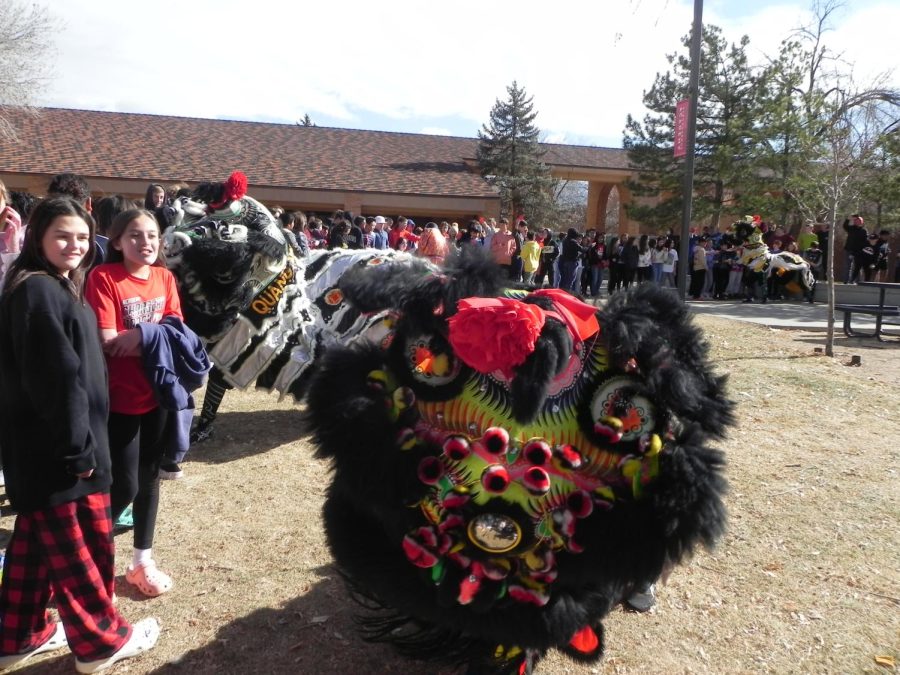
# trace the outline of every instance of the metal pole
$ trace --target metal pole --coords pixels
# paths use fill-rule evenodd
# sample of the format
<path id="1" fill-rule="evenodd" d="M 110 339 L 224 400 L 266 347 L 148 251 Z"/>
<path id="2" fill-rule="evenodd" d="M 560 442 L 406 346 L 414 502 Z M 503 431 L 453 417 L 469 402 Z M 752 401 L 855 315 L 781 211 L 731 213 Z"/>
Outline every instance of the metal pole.
<path id="1" fill-rule="evenodd" d="M 694 0 L 694 15 L 690 53 L 691 67 L 689 86 L 689 110 L 687 127 L 686 154 L 684 167 L 683 204 L 682 224 L 677 273 L 676 277 L 679 297 L 684 301 L 687 291 L 686 283 L 688 266 L 692 263 L 688 258 L 689 252 L 690 225 L 692 214 L 692 201 L 694 170 L 694 158 L 696 135 L 696 123 L 699 88 L 699 72 L 701 53 L 703 0 Z"/>

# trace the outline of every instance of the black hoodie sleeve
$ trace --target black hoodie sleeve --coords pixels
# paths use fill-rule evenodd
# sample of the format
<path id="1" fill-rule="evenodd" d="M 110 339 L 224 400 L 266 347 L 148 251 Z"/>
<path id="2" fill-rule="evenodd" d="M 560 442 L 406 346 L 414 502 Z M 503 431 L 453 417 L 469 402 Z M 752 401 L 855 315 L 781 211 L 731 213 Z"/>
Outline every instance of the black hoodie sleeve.
<path id="1" fill-rule="evenodd" d="M 84 339 L 88 336 L 77 335 L 78 325 L 74 322 L 66 324 L 59 312 L 33 310 L 22 314 L 13 336 L 13 347 L 23 375 L 23 390 L 33 408 L 37 410 L 45 425 L 42 431 L 48 446 L 53 448 L 57 456 L 52 458 L 63 463 L 70 474 L 83 473 L 96 467 L 94 455 L 95 443 L 90 429 L 89 402 L 83 379 L 85 376 L 80 358 L 74 346 L 74 341 Z"/>

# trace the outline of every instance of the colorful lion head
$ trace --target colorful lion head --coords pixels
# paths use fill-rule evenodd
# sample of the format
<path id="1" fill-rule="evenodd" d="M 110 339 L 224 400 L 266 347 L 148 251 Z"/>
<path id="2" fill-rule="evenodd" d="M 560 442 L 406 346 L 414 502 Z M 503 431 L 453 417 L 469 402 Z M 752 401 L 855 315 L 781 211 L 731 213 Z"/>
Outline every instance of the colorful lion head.
<path id="1" fill-rule="evenodd" d="M 648 284 L 616 296 L 600 311 L 559 290 L 507 290 L 495 268 L 473 247 L 439 273 L 422 265 L 388 265 L 347 274 L 340 285 L 346 297 L 364 312 L 392 310 L 397 317 L 390 343 L 329 349 L 310 387 L 308 415 L 319 455 L 333 460 L 335 472 L 325 507 L 326 531 L 337 563 L 353 590 L 383 610 L 362 619 L 367 638 L 392 642 L 410 656 L 462 663 L 490 672 L 516 672 L 555 646 L 584 661 L 599 658 L 602 648 L 600 619 L 631 589 L 655 579 L 700 544 L 712 545 L 724 528 L 722 455 L 706 445 L 732 422 L 732 405 L 724 394 L 724 377 L 713 374 L 705 343 L 680 301 Z"/>

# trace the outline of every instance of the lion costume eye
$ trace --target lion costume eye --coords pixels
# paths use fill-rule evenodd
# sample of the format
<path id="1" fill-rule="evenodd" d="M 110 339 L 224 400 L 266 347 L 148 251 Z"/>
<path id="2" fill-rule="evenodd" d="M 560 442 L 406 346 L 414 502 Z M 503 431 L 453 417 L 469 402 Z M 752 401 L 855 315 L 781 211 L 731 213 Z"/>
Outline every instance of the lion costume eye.
<path id="1" fill-rule="evenodd" d="M 445 349 L 436 348 L 435 341 L 423 335 L 406 340 L 405 355 L 409 370 L 415 380 L 423 384 L 436 387 L 446 385 L 452 382 L 459 376 L 461 369 L 461 363 L 453 354 L 449 347 Z"/>
<path id="2" fill-rule="evenodd" d="M 624 442 L 635 442 L 643 435 L 653 432 L 656 425 L 656 413 L 649 399 L 638 393 L 638 383 L 631 378 L 623 376 L 615 376 L 601 383 L 593 395 L 590 408 L 593 434 L 596 439 L 604 444 Z"/>

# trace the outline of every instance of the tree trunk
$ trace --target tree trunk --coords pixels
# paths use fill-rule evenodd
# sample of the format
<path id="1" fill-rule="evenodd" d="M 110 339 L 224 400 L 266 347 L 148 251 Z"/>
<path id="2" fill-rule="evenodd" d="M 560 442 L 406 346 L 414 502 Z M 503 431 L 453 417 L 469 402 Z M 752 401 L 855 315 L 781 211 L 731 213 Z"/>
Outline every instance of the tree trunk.
<path id="1" fill-rule="evenodd" d="M 837 243 L 835 238 L 838 202 L 837 197 L 832 197 L 829 216 L 829 228 L 831 233 L 829 239 L 828 253 L 826 262 L 827 294 L 827 326 L 825 354 L 830 357 L 834 357 L 835 321 L 835 299 L 834 276 L 834 253 Z"/>
<path id="2" fill-rule="evenodd" d="M 719 228 L 719 224 L 724 200 L 724 185 L 723 181 L 719 180 L 715 182 L 714 205 L 714 209 L 711 216 L 710 229 L 713 232 L 717 232 Z"/>
<path id="3" fill-rule="evenodd" d="M 782 193 L 780 220 L 781 225 L 785 225 L 790 208 L 790 195 L 787 187 L 790 176 L 790 153 L 792 150 L 790 133 L 785 133 L 782 163 L 781 189 Z"/>

